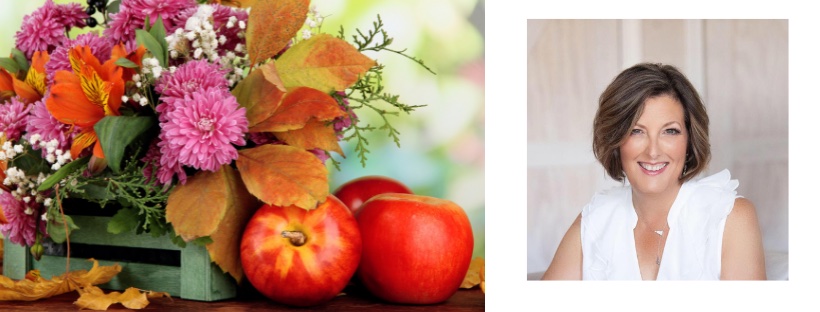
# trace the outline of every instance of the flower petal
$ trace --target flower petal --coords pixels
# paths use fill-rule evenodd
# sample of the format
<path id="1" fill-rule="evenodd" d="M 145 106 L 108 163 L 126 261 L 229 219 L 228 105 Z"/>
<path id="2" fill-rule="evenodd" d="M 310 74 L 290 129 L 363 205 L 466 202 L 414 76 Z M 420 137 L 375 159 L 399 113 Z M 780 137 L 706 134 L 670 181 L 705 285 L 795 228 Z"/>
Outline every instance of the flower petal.
<path id="1" fill-rule="evenodd" d="M 55 83 L 51 89 L 51 95 L 46 101 L 46 107 L 53 116 L 62 123 L 76 125 L 82 127 L 90 127 L 105 116 L 103 108 L 92 103 L 86 96 L 80 84 L 80 79 L 67 71 L 58 71 L 55 77 Z"/>
<path id="2" fill-rule="evenodd" d="M 79 154 L 86 148 L 98 141 L 97 135 L 92 128 L 87 128 L 82 130 L 82 132 L 75 137 L 71 147 L 71 155 L 73 159 L 77 159 Z M 102 150 L 100 147 L 99 154 L 102 154 Z M 96 149 L 95 145 L 95 156 L 97 156 Z"/>

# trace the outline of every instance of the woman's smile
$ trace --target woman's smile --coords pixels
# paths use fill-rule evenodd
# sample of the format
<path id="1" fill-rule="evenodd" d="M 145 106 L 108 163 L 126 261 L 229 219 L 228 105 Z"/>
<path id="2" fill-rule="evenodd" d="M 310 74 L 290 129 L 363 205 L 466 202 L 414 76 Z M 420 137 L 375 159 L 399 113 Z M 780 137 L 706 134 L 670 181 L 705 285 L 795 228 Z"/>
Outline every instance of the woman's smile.
<path id="1" fill-rule="evenodd" d="M 662 173 L 669 163 L 668 162 L 654 163 L 639 162 L 638 164 L 639 164 L 645 174 L 652 176 L 658 175 Z"/>

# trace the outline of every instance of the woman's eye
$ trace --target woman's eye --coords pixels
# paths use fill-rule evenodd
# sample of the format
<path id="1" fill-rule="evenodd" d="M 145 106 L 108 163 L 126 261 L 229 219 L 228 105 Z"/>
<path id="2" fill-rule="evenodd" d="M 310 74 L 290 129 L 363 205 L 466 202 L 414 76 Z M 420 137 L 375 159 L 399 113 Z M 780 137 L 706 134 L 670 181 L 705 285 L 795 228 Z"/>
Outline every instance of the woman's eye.
<path id="1" fill-rule="evenodd" d="M 631 131 L 631 135 L 635 135 L 643 133 L 641 129 L 632 129 Z"/>
<path id="2" fill-rule="evenodd" d="M 675 135 L 676 134 L 680 134 L 681 132 L 681 131 L 675 128 L 669 128 L 671 129 L 666 129 L 665 132 L 667 134 L 671 134 Z"/>

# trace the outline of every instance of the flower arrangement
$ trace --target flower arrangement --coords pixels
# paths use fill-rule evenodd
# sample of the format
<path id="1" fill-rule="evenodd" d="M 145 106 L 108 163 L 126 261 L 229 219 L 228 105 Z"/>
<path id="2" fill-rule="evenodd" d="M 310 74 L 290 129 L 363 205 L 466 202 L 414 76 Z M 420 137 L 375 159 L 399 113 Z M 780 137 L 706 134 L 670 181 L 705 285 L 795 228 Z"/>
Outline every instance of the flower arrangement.
<path id="1" fill-rule="evenodd" d="M 392 42 L 379 18 L 366 33 L 357 29 L 349 43 L 342 28 L 337 35 L 322 33 L 323 16 L 305 0 L 88 0 L 87 8 L 75 3 L 59 5 L 51 1 L 25 17 L 21 29 L 15 34 L 16 46 L 8 58 L 0 58 L 0 147 L 0 230 L 12 243 L 29 246 L 35 258 L 41 257 L 45 239 L 62 244 L 76 227 L 61 203 L 68 198 L 81 198 L 104 208 L 112 204 L 118 208 L 107 228 L 113 234 L 129 231 L 169 237 L 180 246 L 190 243 L 205 245 L 215 263 L 239 281 L 243 275 L 238 259 L 238 242 L 244 223 L 262 203 L 311 209 L 329 196 L 327 160 L 339 167 L 331 152 L 345 157 L 339 141 L 352 141 L 363 166 L 368 154 L 366 133 L 383 129 L 398 145 L 398 131 L 390 124 L 388 116 L 411 112 L 419 107 L 402 103 L 397 95 L 386 93 L 381 76 L 384 67 L 361 52 L 386 51 L 400 54 L 430 70 L 423 62 L 389 46 Z M 382 126 L 360 125 L 356 110 L 372 109 L 384 118 Z M 69 30 L 90 27 L 95 30 L 70 38 Z M 102 19 L 92 17 L 100 11 Z"/>

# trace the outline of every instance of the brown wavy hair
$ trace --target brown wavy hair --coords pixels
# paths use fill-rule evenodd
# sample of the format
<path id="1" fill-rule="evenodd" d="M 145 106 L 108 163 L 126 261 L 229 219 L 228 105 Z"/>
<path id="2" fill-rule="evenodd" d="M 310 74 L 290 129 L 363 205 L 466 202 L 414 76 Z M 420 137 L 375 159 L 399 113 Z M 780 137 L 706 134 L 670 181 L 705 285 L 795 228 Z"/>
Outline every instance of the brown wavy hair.
<path id="1" fill-rule="evenodd" d="M 618 148 L 626 141 L 629 132 L 639 119 L 647 99 L 662 95 L 671 95 L 683 105 L 685 125 L 688 135 L 685 169 L 679 180 L 682 183 L 696 176 L 706 168 L 711 157 L 709 138 L 709 119 L 701 98 L 689 80 L 674 66 L 661 64 L 641 63 L 624 70 L 606 88 L 599 98 L 599 106 L 593 124 L 593 152 L 610 177 L 618 181 L 623 181 L 624 175 Z"/>

